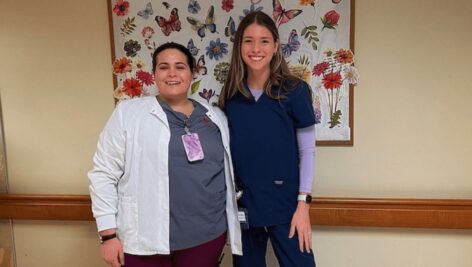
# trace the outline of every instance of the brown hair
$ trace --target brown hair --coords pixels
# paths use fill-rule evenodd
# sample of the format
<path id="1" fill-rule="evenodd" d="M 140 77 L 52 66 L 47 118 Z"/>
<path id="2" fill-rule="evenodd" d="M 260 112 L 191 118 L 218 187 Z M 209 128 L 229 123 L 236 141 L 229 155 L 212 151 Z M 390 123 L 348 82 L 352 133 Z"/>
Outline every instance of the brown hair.
<path id="1" fill-rule="evenodd" d="M 274 99 L 279 99 L 284 98 L 284 94 L 294 88 L 301 80 L 291 74 L 287 64 L 284 58 L 281 50 L 279 34 L 276 26 L 272 18 L 262 11 L 248 13 L 240 23 L 234 37 L 234 41 L 232 55 L 228 74 L 223 87 L 220 93 L 218 104 L 220 108 L 224 108 L 225 102 L 233 97 L 238 91 L 246 97 L 251 98 L 250 92 L 244 87 L 244 81 L 247 71 L 246 64 L 243 62 L 241 54 L 241 45 L 245 29 L 252 24 L 256 24 L 267 28 L 271 33 L 275 42 L 279 43 L 277 50 L 270 63 L 270 75 L 264 86 L 264 93 Z M 278 85 L 278 90 L 272 90 L 272 85 Z M 294 81 L 287 83 L 284 81 Z"/>

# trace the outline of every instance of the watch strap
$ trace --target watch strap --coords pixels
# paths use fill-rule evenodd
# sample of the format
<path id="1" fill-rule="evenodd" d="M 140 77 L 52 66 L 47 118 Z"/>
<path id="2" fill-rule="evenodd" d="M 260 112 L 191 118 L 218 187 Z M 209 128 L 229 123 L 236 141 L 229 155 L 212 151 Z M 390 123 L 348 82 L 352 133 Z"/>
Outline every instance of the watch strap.
<path id="1" fill-rule="evenodd" d="M 99 236 L 100 243 L 102 244 L 106 241 L 117 237 L 116 233 L 111 234 L 102 236 Z"/>
<path id="2" fill-rule="evenodd" d="M 303 201 L 307 203 L 311 203 L 312 198 L 311 195 L 307 194 L 299 194 L 297 198 L 297 201 Z"/>

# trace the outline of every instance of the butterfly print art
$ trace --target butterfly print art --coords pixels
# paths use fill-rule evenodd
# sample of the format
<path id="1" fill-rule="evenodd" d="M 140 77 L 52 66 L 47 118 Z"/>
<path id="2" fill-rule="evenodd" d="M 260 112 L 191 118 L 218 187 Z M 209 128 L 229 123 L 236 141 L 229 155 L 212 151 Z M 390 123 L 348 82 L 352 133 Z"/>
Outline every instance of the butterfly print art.
<path id="1" fill-rule="evenodd" d="M 198 53 L 200 49 L 195 46 L 194 43 L 193 39 L 192 38 L 188 41 L 187 46 L 187 48 L 194 57 L 197 56 Z"/>
<path id="2" fill-rule="evenodd" d="M 277 27 L 289 21 L 302 13 L 302 10 L 298 9 L 293 9 L 285 10 L 281 5 L 279 0 L 273 0 L 273 18 L 276 23 Z"/>
<path id="3" fill-rule="evenodd" d="M 195 0 L 189 0 L 188 8 L 188 12 L 193 14 L 197 14 L 201 9 L 200 4 Z"/>
<path id="4" fill-rule="evenodd" d="M 167 2 L 162 2 L 162 3 L 166 9 L 169 9 L 170 8 L 170 4 Z"/>
<path id="5" fill-rule="evenodd" d="M 294 52 L 298 51 L 301 45 L 299 40 L 298 39 L 298 35 L 296 29 L 292 29 L 292 30 L 290 33 L 287 44 L 281 44 L 281 48 L 284 56 L 286 58 L 290 56 L 291 56 L 292 52 Z"/>
<path id="6" fill-rule="evenodd" d="M 177 31 L 177 32 L 181 30 L 181 22 L 179 19 L 178 13 L 178 9 L 177 8 L 173 8 L 169 19 L 165 19 L 165 18 L 161 16 L 157 16 L 156 15 L 155 20 L 161 29 L 165 36 L 169 36 L 170 35 L 172 31 Z"/>
<path id="7" fill-rule="evenodd" d="M 191 24 L 193 30 L 197 31 L 197 33 L 201 38 L 205 37 L 205 30 L 208 29 L 211 33 L 215 33 L 216 31 L 216 27 L 214 13 L 214 7 L 212 4 L 209 9 L 207 13 L 207 16 L 204 23 L 195 18 L 191 17 L 187 17 L 187 21 Z"/>
<path id="8" fill-rule="evenodd" d="M 235 23 L 232 17 L 230 17 L 228 21 L 227 26 L 225 29 L 225 36 L 230 37 L 230 41 L 233 42 L 234 42 L 234 35 L 236 31 Z"/>
<path id="9" fill-rule="evenodd" d="M 206 64 L 205 62 L 204 55 L 201 55 L 197 62 L 195 70 L 196 75 L 206 75 L 207 73 L 207 67 L 204 65 Z"/>
<path id="10" fill-rule="evenodd" d="M 142 18 L 147 19 L 149 18 L 149 16 L 153 15 L 154 12 L 153 11 L 152 6 L 150 1 L 148 4 L 147 2 L 145 9 L 138 11 L 137 15 L 141 16 Z"/>

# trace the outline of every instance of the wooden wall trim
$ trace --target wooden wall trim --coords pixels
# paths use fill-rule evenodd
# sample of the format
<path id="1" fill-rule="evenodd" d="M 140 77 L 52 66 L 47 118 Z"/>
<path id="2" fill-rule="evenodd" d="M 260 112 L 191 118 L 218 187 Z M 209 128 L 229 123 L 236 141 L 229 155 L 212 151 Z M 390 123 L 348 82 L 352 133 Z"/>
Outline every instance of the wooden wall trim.
<path id="1" fill-rule="evenodd" d="M 90 197 L 86 195 L 30 195 L 8 194 L 0 194 L 0 219 L 38 220 L 93 220 Z"/>
<path id="2" fill-rule="evenodd" d="M 312 225 L 337 226 L 387 227 L 428 228 L 457 229 L 472 229 L 472 199 L 394 199 L 372 198 L 314 198 L 310 211 Z M 89 221 L 93 220 L 90 205 L 90 198 L 86 195 L 28 195 L 0 194 L 0 219 L 27 220 L 80 220 Z"/>
<path id="3" fill-rule="evenodd" d="M 310 210 L 311 221 L 316 225 L 339 226 L 389 227 L 426 228 L 455 229 L 472 229 L 472 200 L 468 199 L 385 199 L 363 198 L 316 198 Z"/>

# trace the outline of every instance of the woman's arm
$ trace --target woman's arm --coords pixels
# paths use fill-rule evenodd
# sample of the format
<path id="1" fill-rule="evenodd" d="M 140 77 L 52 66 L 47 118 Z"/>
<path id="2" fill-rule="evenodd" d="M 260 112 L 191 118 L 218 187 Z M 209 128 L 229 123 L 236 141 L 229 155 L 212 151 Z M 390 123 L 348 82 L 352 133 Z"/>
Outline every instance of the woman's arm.
<path id="1" fill-rule="evenodd" d="M 299 153 L 300 182 L 299 193 L 304 194 L 310 194 L 312 189 L 314 156 L 315 148 L 315 125 L 297 129 L 297 138 Z M 310 252 L 311 246 L 311 224 L 309 216 L 309 212 L 310 204 L 306 203 L 302 201 L 298 201 L 296 210 L 292 218 L 291 227 L 289 237 L 293 237 L 296 231 L 299 241 L 299 247 L 301 252 Z"/>
<path id="2" fill-rule="evenodd" d="M 118 210 L 118 199 L 117 188 L 119 180 L 123 174 L 124 170 L 125 144 L 125 140 L 122 126 L 121 113 L 118 107 L 117 107 L 108 121 L 99 138 L 96 152 L 93 158 L 93 168 L 88 174 L 90 184 L 89 188 L 92 201 L 92 209 L 100 236 L 105 236 L 116 233 L 116 214 Z M 109 266 L 118 267 L 124 265 L 124 252 L 119 238 L 113 238 L 106 241 L 101 244 L 101 253 L 104 260 Z"/>
<path id="3" fill-rule="evenodd" d="M 299 128 L 296 132 L 298 145 L 299 155 L 299 180 L 300 178 L 299 192 L 303 193 L 310 194 L 312 190 L 313 174 L 314 168 L 315 146 L 315 126 L 314 125 L 304 128 Z"/>

